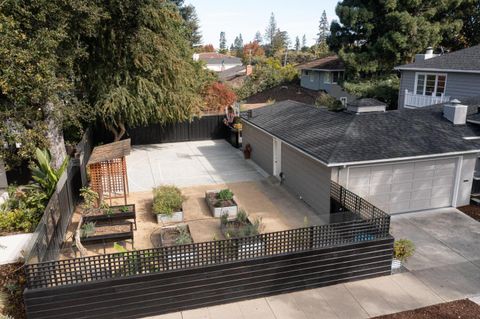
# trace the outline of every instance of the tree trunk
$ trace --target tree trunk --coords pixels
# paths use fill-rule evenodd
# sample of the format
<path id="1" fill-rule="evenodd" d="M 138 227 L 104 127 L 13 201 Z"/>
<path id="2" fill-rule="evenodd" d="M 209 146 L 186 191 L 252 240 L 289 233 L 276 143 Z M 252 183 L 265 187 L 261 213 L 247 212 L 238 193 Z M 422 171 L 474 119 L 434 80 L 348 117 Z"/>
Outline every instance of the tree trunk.
<path id="1" fill-rule="evenodd" d="M 107 129 L 114 134 L 114 142 L 120 141 L 126 132 L 126 129 L 124 124 L 120 122 L 119 121 L 118 128 L 118 129 L 114 126 L 110 124 L 106 124 Z"/>
<path id="2" fill-rule="evenodd" d="M 53 103 L 49 102 L 45 106 L 47 129 L 46 136 L 50 146 L 49 150 L 52 158 L 52 165 L 55 169 L 59 168 L 67 157 L 64 139 L 63 132 L 61 125 L 58 125 L 58 120 L 55 116 L 54 111 L 54 107 Z"/>

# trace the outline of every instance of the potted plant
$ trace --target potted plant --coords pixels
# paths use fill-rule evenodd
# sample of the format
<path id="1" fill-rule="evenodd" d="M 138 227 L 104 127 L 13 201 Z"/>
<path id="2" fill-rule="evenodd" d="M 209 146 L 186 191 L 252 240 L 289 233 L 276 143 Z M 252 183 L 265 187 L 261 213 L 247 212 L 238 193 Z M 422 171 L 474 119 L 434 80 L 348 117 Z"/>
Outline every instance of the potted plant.
<path id="1" fill-rule="evenodd" d="M 265 248 L 265 245 L 261 238 L 257 238 L 253 237 L 260 234 L 263 228 L 263 225 L 260 219 L 256 219 L 252 222 L 244 210 L 241 208 L 233 219 L 229 219 L 227 215 L 222 215 L 221 220 L 221 230 L 226 239 L 243 239 L 238 242 L 238 255 L 255 253 L 256 254 L 263 252 Z"/>
<path id="2" fill-rule="evenodd" d="M 182 222 L 184 217 L 183 213 L 182 204 L 185 199 L 181 192 L 177 187 L 173 186 L 161 186 L 153 190 L 154 195 L 153 204 L 153 211 L 157 216 L 157 223 Z"/>
<path id="3" fill-rule="evenodd" d="M 394 258 L 392 262 L 392 270 L 397 270 L 401 268 L 402 264 L 408 260 L 414 254 L 415 250 L 415 246 L 411 240 L 405 239 L 399 239 L 401 240 L 396 240 L 394 243 Z"/>
<path id="4" fill-rule="evenodd" d="M 229 189 L 224 189 L 219 191 L 213 190 L 207 191 L 205 195 L 207 204 L 211 212 L 214 217 L 218 218 L 224 215 L 227 215 L 227 217 L 235 217 L 238 211 L 238 207 L 235 201 L 233 192 Z"/>

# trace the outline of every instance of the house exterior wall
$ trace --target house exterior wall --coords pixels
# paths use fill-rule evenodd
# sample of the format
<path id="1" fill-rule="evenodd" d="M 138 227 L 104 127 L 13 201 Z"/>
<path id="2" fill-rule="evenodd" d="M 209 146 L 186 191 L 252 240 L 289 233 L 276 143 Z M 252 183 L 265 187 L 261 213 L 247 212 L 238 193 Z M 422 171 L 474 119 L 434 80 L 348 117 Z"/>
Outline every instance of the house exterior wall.
<path id="1" fill-rule="evenodd" d="M 461 102 L 463 98 L 478 96 L 480 91 L 480 74 L 473 74 L 453 72 L 448 73 L 444 72 L 433 72 L 411 71 L 401 71 L 401 76 L 398 102 L 399 108 L 402 108 L 404 104 L 404 100 L 405 90 L 413 92 L 415 88 L 415 83 L 416 73 L 446 73 L 447 76 L 445 92 L 445 96 L 448 96 L 452 99 L 459 99 Z"/>
<path id="2" fill-rule="evenodd" d="M 286 144 L 282 143 L 282 151 L 281 158 L 282 171 L 284 175 L 283 185 L 293 193 L 298 196 L 314 209 L 318 214 L 327 215 L 330 213 L 330 191 L 331 169 L 299 152 Z"/>
<path id="3" fill-rule="evenodd" d="M 301 86 L 308 89 L 315 90 L 320 90 L 324 89 L 323 86 L 323 73 L 318 71 L 308 70 L 302 70 L 301 75 Z M 312 74 L 312 78 L 311 79 L 310 74 Z"/>
<path id="4" fill-rule="evenodd" d="M 242 139 L 242 144 L 244 147 L 248 144 L 250 144 L 252 149 L 251 159 L 270 175 L 274 174 L 273 173 L 273 138 L 269 135 L 256 128 L 248 123 L 244 122 L 243 126 Z"/>
<path id="5" fill-rule="evenodd" d="M 408 90 L 409 92 L 413 92 L 415 84 L 415 72 L 413 71 L 401 71 L 400 85 L 399 87 L 398 108 L 403 108 L 404 104 L 405 96 L 405 90 Z"/>

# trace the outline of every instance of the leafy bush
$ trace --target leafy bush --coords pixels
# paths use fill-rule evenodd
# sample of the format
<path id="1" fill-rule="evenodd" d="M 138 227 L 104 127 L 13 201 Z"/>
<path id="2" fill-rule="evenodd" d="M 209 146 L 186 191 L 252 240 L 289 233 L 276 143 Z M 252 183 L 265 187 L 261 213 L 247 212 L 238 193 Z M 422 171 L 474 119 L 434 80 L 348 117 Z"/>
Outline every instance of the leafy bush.
<path id="1" fill-rule="evenodd" d="M 386 103 L 389 107 L 389 109 L 393 109 L 397 108 L 398 102 L 399 78 L 395 75 L 387 77 L 374 79 L 355 81 L 357 82 L 344 82 L 344 88 L 350 93 L 361 98 L 374 98 Z"/>
<path id="2" fill-rule="evenodd" d="M 205 110 L 216 111 L 224 111 L 224 108 L 231 105 L 235 102 L 237 98 L 234 91 L 230 88 L 224 84 L 219 82 L 217 82 L 207 87 L 204 94 Z"/>
<path id="3" fill-rule="evenodd" d="M 219 192 L 217 195 L 217 199 L 221 201 L 227 201 L 232 200 L 234 195 L 232 191 L 229 189 L 224 189 L 220 191 Z"/>
<path id="4" fill-rule="evenodd" d="M 252 223 L 250 223 L 247 213 L 241 208 L 237 213 L 235 221 L 229 224 L 227 215 L 222 215 L 221 220 L 221 225 L 226 226 L 225 235 L 228 238 L 240 238 L 258 235 L 262 231 L 263 225 L 261 219 L 257 219 Z"/>
<path id="5" fill-rule="evenodd" d="M 48 198 L 46 194 L 39 190 L 33 189 L 17 190 L 12 188 L 9 192 L 9 199 L 4 204 L 0 206 L 0 232 L 33 232 L 38 224 L 43 215 Z"/>
<path id="6" fill-rule="evenodd" d="M 46 193 L 50 198 L 55 191 L 55 189 L 58 181 L 61 176 L 65 170 L 68 164 L 68 158 L 65 159 L 60 168 L 56 169 L 52 167 L 51 162 L 51 156 L 49 151 L 45 149 L 43 150 L 36 148 L 36 163 L 31 166 L 32 179 L 37 183 L 32 185 L 35 188 L 39 188 L 46 192 Z"/>
<path id="7" fill-rule="evenodd" d="M 172 216 L 174 212 L 176 212 L 181 209 L 184 198 L 181 192 L 177 187 L 173 186 L 161 186 L 155 189 L 154 188 L 153 211 L 156 214 L 160 214 L 168 216 Z"/>
<path id="8" fill-rule="evenodd" d="M 94 222 L 87 222 L 81 226 L 81 237 L 85 237 L 86 238 L 95 234 L 96 229 L 95 224 Z"/>
<path id="9" fill-rule="evenodd" d="M 403 262 L 407 261 L 414 254 L 415 250 L 415 246 L 412 241 L 411 241 L 407 239 L 399 239 L 401 240 L 396 240 L 394 243 L 394 258 L 395 258 Z"/>
<path id="10" fill-rule="evenodd" d="M 188 230 L 187 226 L 177 226 L 177 230 L 178 234 L 175 239 L 175 244 L 178 245 L 183 245 L 190 244 L 192 243 L 192 239 Z"/>
<path id="11" fill-rule="evenodd" d="M 339 111 L 343 109 L 344 108 L 341 102 L 334 97 L 328 94 L 324 93 L 319 95 L 315 102 L 316 105 L 320 107 L 326 107 L 328 110 L 333 111 Z"/>
<path id="12" fill-rule="evenodd" d="M 249 76 L 241 87 L 236 89 L 236 94 L 239 99 L 244 99 L 252 95 L 270 88 L 281 84 L 298 80 L 298 70 L 293 65 L 289 64 L 282 66 L 280 62 L 273 58 L 269 58 L 265 59 L 261 58 L 257 58 L 253 74 Z"/>

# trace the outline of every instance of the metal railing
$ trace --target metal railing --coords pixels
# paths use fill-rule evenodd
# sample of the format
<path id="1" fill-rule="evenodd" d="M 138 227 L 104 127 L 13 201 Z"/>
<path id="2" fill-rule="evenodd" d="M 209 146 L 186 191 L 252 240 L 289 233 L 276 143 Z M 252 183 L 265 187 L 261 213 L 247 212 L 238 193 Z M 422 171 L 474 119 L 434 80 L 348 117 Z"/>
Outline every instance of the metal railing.
<path id="1" fill-rule="evenodd" d="M 193 268 L 281 255 L 323 248 L 336 247 L 361 242 L 389 238 L 390 217 L 380 210 L 339 185 L 332 182 L 332 198 L 340 203 L 353 213 L 354 218 L 344 222 L 262 234 L 249 237 L 205 242 L 169 247 L 165 247 L 63 260 L 44 262 L 26 265 L 27 285 L 31 289 L 44 288 L 138 275 Z"/>

